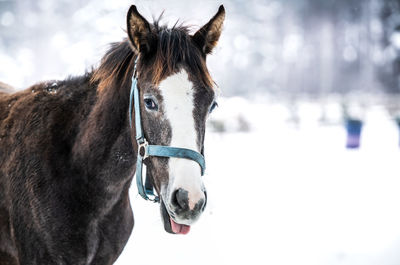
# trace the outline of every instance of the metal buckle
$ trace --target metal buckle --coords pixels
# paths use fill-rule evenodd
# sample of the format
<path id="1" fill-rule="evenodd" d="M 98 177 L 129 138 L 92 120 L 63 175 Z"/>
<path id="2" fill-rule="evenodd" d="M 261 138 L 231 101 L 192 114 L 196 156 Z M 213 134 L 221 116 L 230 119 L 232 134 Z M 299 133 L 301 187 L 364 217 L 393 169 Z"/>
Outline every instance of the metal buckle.
<path id="1" fill-rule="evenodd" d="M 142 157 L 142 160 L 146 159 L 148 156 L 147 149 L 148 143 L 145 138 L 144 140 L 143 138 L 143 142 L 141 143 L 137 143 L 139 144 L 138 149 L 138 155 Z"/>

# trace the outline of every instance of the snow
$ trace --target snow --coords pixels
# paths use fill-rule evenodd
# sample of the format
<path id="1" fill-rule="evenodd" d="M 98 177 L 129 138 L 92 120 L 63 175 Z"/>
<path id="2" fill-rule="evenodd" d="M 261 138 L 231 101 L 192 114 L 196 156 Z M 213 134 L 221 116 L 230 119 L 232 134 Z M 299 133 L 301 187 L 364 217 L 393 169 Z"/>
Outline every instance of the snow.
<path id="1" fill-rule="evenodd" d="M 164 231 L 158 205 L 144 201 L 137 195 L 136 186 L 131 187 L 131 202 L 135 217 L 134 231 L 117 264 L 215 264 L 302 264 L 385 265 L 398 264 L 400 260 L 400 214 L 398 210 L 400 201 L 400 170 L 398 166 L 400 156 L 397 128 L 381 107 L 370 108 L 366 114 L 366 124 L 363 130 L 362 145 L 359 150 L 345 150 L 345 132 L 341 124 L 326 126 L 319 125 L 316 113 L 320 105 L 308 102 L 300 105 L 302 115 L 299 126 L 295 127 L 284 121 L 287 114 L 281 104 L 258 104 L 237 98 L 220 100 L 213 116 L 226 118 L 237 115 L 229 106 L 236 106 L 236 110 L 242 110 L 241 115 L 250 121 L 252 130 L 246 133 L 231 128 L 225 133 L 208 132 L 206 141 L 207 174 L 204 178 L 208 193 L 208 206 L 203 215 L 186 236 L 169 235 Z"/>

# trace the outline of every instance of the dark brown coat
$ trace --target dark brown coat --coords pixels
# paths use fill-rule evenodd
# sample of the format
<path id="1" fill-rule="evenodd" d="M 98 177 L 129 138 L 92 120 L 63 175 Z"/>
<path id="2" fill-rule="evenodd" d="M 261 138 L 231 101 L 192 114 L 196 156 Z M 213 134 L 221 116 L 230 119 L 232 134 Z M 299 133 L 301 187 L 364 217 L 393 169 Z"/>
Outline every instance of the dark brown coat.
<path id="1" fill-rule="evenodd" d="M 0 92 L 0 265 L 51 264 L 113 264 L 122 251 L 131 233 L 134 223 L 128 192 L 135 170 L 137 145 L 134 139 L 135 131 L 129 127 L 128 115 L 129 95 L 134 61 L 139 53 L 141 58 L 139 65 L 143 74 L 141 82 L 153 83 L 148 87 L 155 87 L 158 81 L 182 68 L 187 69 L 199 85 L 196 95 L 199 103 L 198 120 L 201 146 L 204 140 L 205 118 L 214 94 L 209 89 L 212 83 L 205 65 L 205 58 L 219 37 L 217 30 L 221 30 L 224 12 L 222 7 L 214 18 L 194 35 L 190 36 L 184 27 L 169 29 L 152 24 L 148 40 L 143 40 L 144 35 L 132 28 L 145 21 L 137 12 L 136 7 L 132 6 L 128 13 L 128 34 L 130 39 L 113 45 L 102 61 L 100 67 L 82 76 L 60 81 L 42 82 L 18 93 L 10 94 Z M 159 135 L 162 127 L 156 127 L 157 132 L 151 131 L 149 120 L 143 119 L 144 128 L 151 141 L 152 135 Z M 149 50 L 138 49 L 140 43 L 149 46 Z M 148 171 L 157 172 L 161 171 L 150 165 Z M 158 176 L 152 176 L 157 190 Z M 220 25 L 216 28 L 213 24 L 217 19 Z"/>

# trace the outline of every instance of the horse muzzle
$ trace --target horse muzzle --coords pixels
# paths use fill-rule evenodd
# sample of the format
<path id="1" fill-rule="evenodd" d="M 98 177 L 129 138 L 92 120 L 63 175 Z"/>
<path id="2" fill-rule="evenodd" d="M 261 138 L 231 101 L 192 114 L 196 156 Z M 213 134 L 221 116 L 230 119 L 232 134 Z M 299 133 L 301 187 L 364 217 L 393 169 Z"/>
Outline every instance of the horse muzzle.
<path id="1" fill-rule="evenodd" d="M 169 198 L 167 204 L 161 199 L 161 212 L 163 219 L 164 223 L 164 227 L 167 232 L 175 234 L 187 234 L 189 231 L 192 224 L 198 220 L 205 208 L 207 200 L 207 195 L 205 191 L 195 194 L 191 194 L 186 190 L 182 188 L 179 188 L 172 193 L 171 198 Z"/>

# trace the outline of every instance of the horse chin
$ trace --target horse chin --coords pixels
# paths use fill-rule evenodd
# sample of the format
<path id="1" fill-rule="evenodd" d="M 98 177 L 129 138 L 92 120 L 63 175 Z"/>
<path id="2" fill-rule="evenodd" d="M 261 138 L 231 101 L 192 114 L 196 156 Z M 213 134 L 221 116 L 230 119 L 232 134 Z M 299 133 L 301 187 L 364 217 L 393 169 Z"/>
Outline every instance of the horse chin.
<path id="1" fill-rule="evenodd" d="M 180 234 L 184 235 L 189 233 L 190 229 L 190 225 L 180 224 L 174 221 L 173 219 L 168 212 L 168 211 L 162 199 L 161 200 L 160 206 L 161 210 L 161 214 L 166 232 L 173 234 Z"/>
<path id="2" fill-rule="evenodd" d="M 172 230 L 170 219 L 170 216 L 162 199 L 160 201 L 160 207 L 162 219 L 164 224 L 164 228 L 166 232 L 173 234 L 175 234 Z"/>

